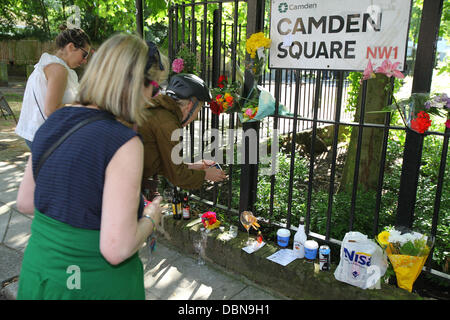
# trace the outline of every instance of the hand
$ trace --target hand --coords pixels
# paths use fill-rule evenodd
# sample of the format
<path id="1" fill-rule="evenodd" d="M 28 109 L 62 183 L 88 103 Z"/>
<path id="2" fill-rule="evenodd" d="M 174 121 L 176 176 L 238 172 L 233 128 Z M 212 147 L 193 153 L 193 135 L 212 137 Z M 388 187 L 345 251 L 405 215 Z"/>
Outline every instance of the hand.
<path id="1" fill-rule="evenodd" d="M 162 197 L 160 196 L 156 196 L 158 197 L 154 198 L 151 204 L 144 208 L 144 214 L 146 214 L 150 216 L 154 221 L 157 225 L 159 225 L 161 220 L 163 207 L 162 209 L 161 205 Z"/>
<path id="2" fill-rule="evenodd" d="M 196 162 L 192 164 L 190 164 L 188 165 L 189 169 L 201 170 L 205 170 L 207 169 L 216 163 L 215 161 L 211 160 L 201 160 Z"/>
<path id="3" fill-rule="evenodd" d="M 223 180 L 228 178 L 228 177 L 224 172 L 223 170 L 220 170 L 214 167 L 210 167 L 207 169 L 205 169 L 205 180 L 213 181 L 214 182 L 218 182 L 223 181 Z"/>

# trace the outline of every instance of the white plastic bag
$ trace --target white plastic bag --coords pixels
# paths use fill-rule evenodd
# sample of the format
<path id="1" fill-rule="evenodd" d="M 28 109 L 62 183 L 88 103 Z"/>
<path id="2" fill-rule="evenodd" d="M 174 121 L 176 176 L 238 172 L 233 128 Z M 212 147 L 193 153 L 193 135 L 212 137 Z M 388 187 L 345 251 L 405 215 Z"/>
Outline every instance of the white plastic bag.
<path id="1" fill-rule="evenodd" d="M 359 232 L 347 232 L 342 242 L 340 254 L 340 262 L 334 274 L 336 279 L 343 282 L 365 289 L 379 288 L 379 280 L 385 273 L 388 265 L 386 255 L 382 249 L 377 245 L 375 241 L 370 239 L 365 235 Z"/>

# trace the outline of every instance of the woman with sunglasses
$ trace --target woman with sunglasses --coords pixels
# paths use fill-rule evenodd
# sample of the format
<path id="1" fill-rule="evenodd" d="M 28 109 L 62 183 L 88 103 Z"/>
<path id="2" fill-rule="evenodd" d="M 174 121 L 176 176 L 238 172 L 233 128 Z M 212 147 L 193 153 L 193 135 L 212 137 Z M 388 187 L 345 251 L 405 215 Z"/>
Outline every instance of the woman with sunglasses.
<path id="1" fill-rule="evenodd" d="M 48 117 L 53 112 L 65 104 L 72 103 L 76 96 L 78 89 L 78 77 L 74 69 L 86 63 L 91 49 L 89 36 L 81 29 L 74 28 L 69 30 L 65 25 L 60 27 L 61 32 L 55 40 L 56 46 L 55 54 L 43 53 L 38 63 L 34 66 L 34 70 L 30 75 L 27 81 L 19 121 L 15 131 L 18 135 L 25 139 L 26 144 L 30 147 L 36 131 Z"/>

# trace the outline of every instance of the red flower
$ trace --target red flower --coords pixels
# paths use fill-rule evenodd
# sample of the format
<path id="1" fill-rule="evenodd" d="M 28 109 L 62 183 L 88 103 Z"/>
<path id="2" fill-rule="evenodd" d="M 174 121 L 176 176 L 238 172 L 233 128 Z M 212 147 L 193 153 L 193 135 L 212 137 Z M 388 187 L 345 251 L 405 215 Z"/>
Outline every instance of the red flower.
<path id="1" fill-rule="evenodd" d="M 221 75 L 218 80 L 218 87 L 220 88 L 224 88 L 224 87 L 227 82 L 227 77 L 225 75 Z"/>
<path id="2" fill-rule="evenodd" d="M 222 105 L 217 103 L 217 102 L 212 100 L 209 104 L 210 104 L 210 108 L 213 113 L 217 115 L 220 115 L 223 111 L 223 109 Z"/>
<path id="3" fill-rule="evenodd" d="M 216 213 L 214 212 L 209 211 L 205 213 L 204 213 L 201 218 L 203 225 L 206 227 L 213 224 L 217 221 L 216 217 Z"/>
<path id="4" fill-rule="evenodd" d="M 420 111 L 415 119 L 411 120 L 411 129 L 417 132 L 422 134 L 426 131 L 427 131 L 431 124 L 430 116 L 425 112 L 424 111 Z"/>

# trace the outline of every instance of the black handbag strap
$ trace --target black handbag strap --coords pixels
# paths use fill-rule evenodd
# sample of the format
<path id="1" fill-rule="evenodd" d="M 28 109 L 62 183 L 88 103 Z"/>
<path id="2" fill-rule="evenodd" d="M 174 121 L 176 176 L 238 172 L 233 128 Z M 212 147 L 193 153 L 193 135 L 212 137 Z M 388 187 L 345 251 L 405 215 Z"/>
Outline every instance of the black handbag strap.
<path id="1" fill-rule="evenodd" d="M 34 89 L 32 90 L 35 101 L 37 105 L 39 111 L 44 121 L 46 120 L 46 119 L 43 114 L 39 104 L 36 97 L 34 90 Z"/>
<path id="2" fill-rule="evenodd" d="M 78 123 L 70 129 L 62 136 L 44 153 L 40 159 L 35 171 L 34 174 L 35 181 L 42 166 L 47 159 L 54 151 L 57 148 L 71 135 L 76 131 L 82 127 L 92 122 L 100 120 L 112 119 L 114 118 L 110 115 L 102 113 L 98 115 L 88 118 Z"/>

